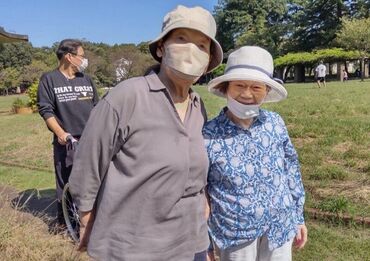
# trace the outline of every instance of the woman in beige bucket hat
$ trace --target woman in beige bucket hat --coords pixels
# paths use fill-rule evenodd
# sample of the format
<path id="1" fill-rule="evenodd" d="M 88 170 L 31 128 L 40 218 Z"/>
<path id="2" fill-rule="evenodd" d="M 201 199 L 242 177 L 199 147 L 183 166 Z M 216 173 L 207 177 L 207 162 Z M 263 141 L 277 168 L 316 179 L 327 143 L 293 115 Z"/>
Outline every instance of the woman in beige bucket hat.
<path id="1" fill-rule="evenodd" d="M 228 59 L 224 75 L 214 79 L 208 84 L 209 91 L 219 96 L 227 98 L 227 105 L 218 116 L 206 124 L 203 131 L 210 162 L 207 190 L 210 200 L 211 213 L 209 220 L 209 232 L 221 261 L 263 260 L 286 261 L 291 260 L 291 247 L 294 239 L 297 248 L 301 248 L 305 245 L 307 238 L 307 229 L 304 223 L 303 210 L 305 196 L 297 154 L 291 142 L 284 122 L 278 114 L 260 108 L 261 104 L 268 102 L 277 102 L 286 98 L 287 92 L 279 80 L 273 78 L 273 59 L 269 52 L 259 47 L 253 46 L 245 46 L 231 53 Z"/>
<path id="2" fill-rule="evenodd" d="M 211 14 L 203 8 L 178 6 L 164 17 L 162 31 L 157 39 L 150 43 L 150 52 L 160 64 L 159 72 L 153 71 L 146 76 L 133 78 L 120 83 L 105 96 L 93 110 L 79 144 L 70 180 L 70 187 L 73 198 L 81 212 L 80 250 L 87 246 L 88 254 L 96 260 L 119 260 L 152 261 L 175 260 L 187 261 L 196 260 L 205 260 L 209 243 L 205 211 L 207 206 L 204 190 L 207 178 L 208 160 L 201 129 L 206 121 L 205 109 L 199 95 L 191 90 L 192 84 L 203 74 L 212 70 L 222 62 L 222 51 L 219 43 L 215 40 L 216 24 Z"/>

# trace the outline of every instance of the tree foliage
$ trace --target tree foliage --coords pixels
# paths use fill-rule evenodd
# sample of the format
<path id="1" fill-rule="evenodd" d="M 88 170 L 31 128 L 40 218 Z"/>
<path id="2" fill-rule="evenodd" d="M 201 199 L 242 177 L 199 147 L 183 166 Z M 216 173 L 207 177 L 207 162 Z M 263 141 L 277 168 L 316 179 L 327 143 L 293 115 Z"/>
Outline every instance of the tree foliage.
<path id="1" fill-rule="evenodd" d="M 342 18 L 365 18 L 369 17 L 370 7 L 370 0 L 296 0 L 280 0 L 274 1 L 268 0 L 264 1 L 252 0 L 220 0 L 214 11 L 215 18 L 218 26 L 217 38 L 220 42 L 225 52 L 227 52 L 243 45 L 257 45 L 266 48 L 274 57 L 283 55 L 290 52 L 309 52 L 316 49 L 324 49 L 338 46 L 335 40 L 336 36 L 342 25 Z"/>
<path id="2" fill-rule="evenodd" d="M 263 1 L 253 0 L 221 0 L 215 8 L 215 17 L 218 27 L 217 36 L 225 52 L 243 45 L 258 45 L 267 49 L 274 54 L 279 54 L 283 44 L 285 32 L 288 30 L 289 24 L 285 23 L 288 12 L 288 0 L 278 0 L 274 1 L 270 0 Z"/>
<path id="3" fill-rule="evenodd" d="M 20 43 L 4 43 L 1 48 L 0 51 L 0 67 L 4 68 L 13 67 L 19 68 L 26 65 L 30 64 L 32 60 L 32 48 L 31 44 L 22 42 Z"/>
<path id="4" fill-rule="evenodd" d="M 339 48 L 333 48 L 331 49 L 324 49 L 316 50 L 312 52 L 305 52 L 289 53 L 283 56 L 279 57 L 274 60 L 275 67 L 279 67 L 292 65 L 299 64 L 309 65 L 313 65 L 317 63 L 321 60 L 328 62 L 334 62 L 359 59 L 361 56 L 361 52 L 355 50 L 349 51 Z"/>
<path id="5" fill-rule="evenodd" d="M 319 48 L 326 48 L 332 46 L 333 41 L 341 25 L 341 18 L 346 15 L 348 15 L 348 8 L 344 0 L 318 0 L 312 1 L 306 0 L 308 1 L 300 1 L 292 4 L 290 9 L 291 13 L 291 19 L 294 25 L 294 27 L 290 34 L 287 51 L 310 51 Z"/>
<path id="6" fill-rule="evenodd" d="M 7 67 L 7 68 L 0 70 L 0 90 L 3 92 L 8 93 L 8 89 L 11 87 L 19 86 L 20 81 L 19 80 L 20 71 L 17 68 L 13 67 Z"/>
<path id="7" fill-rule="evenodd" d="M 363 53 L 363 57 L 370 49 L 370 18 L 356 19 L 352 19 L 345 18 L 342 20 L 343 26 L 339 32 L 337 38 L 338 43 L 344 48 L 352 50 L 359 50 Z"/>

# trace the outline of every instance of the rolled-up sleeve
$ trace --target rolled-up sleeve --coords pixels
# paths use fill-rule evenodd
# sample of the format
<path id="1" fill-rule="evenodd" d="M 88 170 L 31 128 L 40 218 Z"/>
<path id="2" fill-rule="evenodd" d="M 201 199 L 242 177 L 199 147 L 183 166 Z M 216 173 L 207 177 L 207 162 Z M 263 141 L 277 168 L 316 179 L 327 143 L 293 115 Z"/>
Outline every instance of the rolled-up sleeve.
<path id="1" fill-rule="evenodd" d="M 51 88 L 48 88 L 48 83 L 46 77 L 42 76 L 39 83 L 37 95 L 37 105 L 39 113 L 43 118 L 45 120 L 46 120 L 51 117 L 55 117 L 55 95 Z"/>
<path id="2" fill-rule="evenodd" d="M 69 179 L 71 194 L 78 207 L 82 211 L 88 211 L 92 210 L 102 181 L 107 171 L 112 158 L 119 143 L 118 139 L 121 134 L 119 126 L 119 117 L 117 111 L 103 98 L 93 110 L 86 125 L 78 146 L 75 156 L 72 171 Z"/>

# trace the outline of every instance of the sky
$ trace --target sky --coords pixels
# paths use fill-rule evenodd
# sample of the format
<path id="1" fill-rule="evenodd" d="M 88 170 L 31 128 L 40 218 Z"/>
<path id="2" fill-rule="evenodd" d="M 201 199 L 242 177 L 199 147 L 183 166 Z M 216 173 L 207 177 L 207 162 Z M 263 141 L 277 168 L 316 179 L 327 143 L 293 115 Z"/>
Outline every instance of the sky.
<path id="1" fill-rule="evenodd" d="M 149 41 L 157 37 L 160 32 L 163 19 L 166 13 L 170 11 L 180 4 L 190 7 L 198 5 L 212 12 L 218 0 L 185 0 L 181 1 L 177 0 L 74 0 L 0 0 L 0 27 L 3 27 L 7 32 L 28 35 L 30 41 L 34 47 L 50 46 L 54 43 L 66 38 L 71 38 L 85 40 L 93 42 L 112 44 L 132 43 L 137 44 L 144 41 Z"/>

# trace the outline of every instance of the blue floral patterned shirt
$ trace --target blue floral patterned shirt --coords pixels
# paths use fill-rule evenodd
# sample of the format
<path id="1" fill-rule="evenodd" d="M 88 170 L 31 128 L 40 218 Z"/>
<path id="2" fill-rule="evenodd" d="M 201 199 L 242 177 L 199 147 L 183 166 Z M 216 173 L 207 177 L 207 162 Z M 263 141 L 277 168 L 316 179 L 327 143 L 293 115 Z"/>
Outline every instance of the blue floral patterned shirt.
<path id="1" fill-rule="evenodd" d="M 280 116 L 276 113 L 260 109 L 260 113 L 249 129 L 244 129 L 235 124 L 226 116 L 226 107 L 219 115 L 205 125 L 203 132 L 210 162 L 210 167 L 208 177 L 208 190 L 211 206 L 211 214 L 209 220 L 209 234 L 219 248 L 224 249 L 251 241 L 266 234 L 269 241 L 269 248 L 274 249 L 281 246 L 295 236 L 297 232 L 298 225 L 304 223 L 303 211 L 304 199 L 304 191 L 297 154 L 291 142 L 284 122 Z"/>

